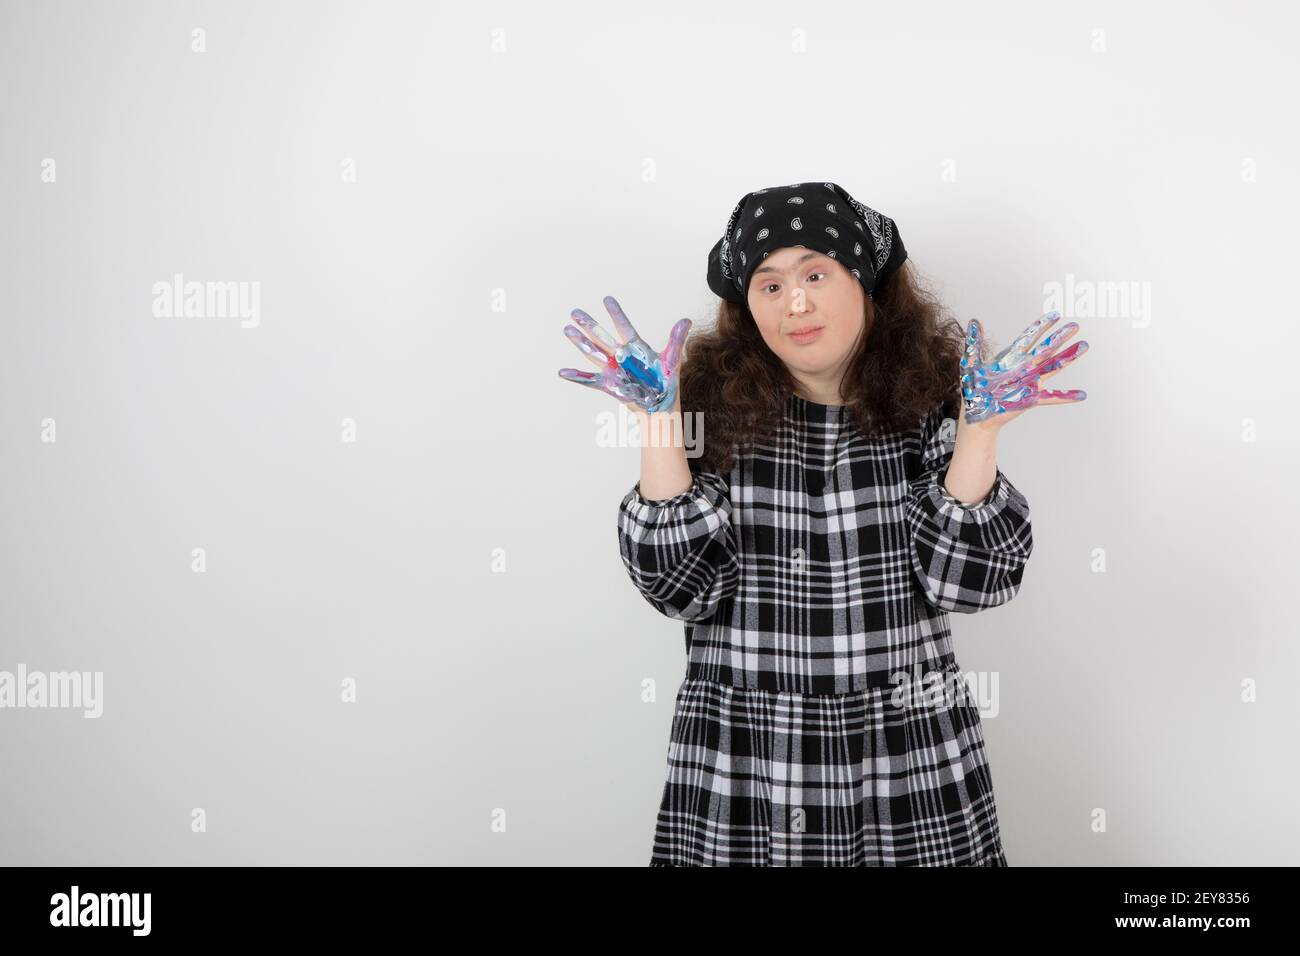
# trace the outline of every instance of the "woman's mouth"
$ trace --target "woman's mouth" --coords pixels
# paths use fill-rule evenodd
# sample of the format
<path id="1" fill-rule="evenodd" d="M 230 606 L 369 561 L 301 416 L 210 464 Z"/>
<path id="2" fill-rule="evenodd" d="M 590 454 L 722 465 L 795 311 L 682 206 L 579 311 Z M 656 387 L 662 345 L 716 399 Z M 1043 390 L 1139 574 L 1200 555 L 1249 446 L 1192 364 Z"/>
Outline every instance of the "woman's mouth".
<path id="1" fill-rule="evenodd" d="M 816 340 L 820 335 L 824 327 L 806 327 L 803 329 L 789 333 L 789 337 L 798 344 L 806 344 Z"/>

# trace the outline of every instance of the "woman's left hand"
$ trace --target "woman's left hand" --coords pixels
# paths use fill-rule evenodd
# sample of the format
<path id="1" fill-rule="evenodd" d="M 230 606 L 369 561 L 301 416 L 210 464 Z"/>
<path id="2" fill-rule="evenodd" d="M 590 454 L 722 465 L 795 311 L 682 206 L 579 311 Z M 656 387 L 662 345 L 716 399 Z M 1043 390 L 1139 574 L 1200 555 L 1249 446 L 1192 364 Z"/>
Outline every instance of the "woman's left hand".
<path id="1" fill-rule="evenodd" d="M 1080 389 L 1056 390 L 1040 388 L 1040 383 L 1088 351 L 1088 342 L 1080 341 L 1061 351 L 1061 346 L 1078 331 L 1079 325 L 1073 320 L 1035 345 L 1040 335 L 1061 318 L 1060 312 L 1051 311 L 1027 327 L 1013 343 L 986 363 L 980 359 L 983 349 L 983 331 L 978 319 L 971 319 L 967 329 L 965 354 L 961 362 L 963 372 L 961 382 L 964 405 L 964 422 L 957 423 L 986 432 L 994 432 L 1027 409 L 1038 405 L 1070 404 L 1085 400 L 1086 392 Z"/>

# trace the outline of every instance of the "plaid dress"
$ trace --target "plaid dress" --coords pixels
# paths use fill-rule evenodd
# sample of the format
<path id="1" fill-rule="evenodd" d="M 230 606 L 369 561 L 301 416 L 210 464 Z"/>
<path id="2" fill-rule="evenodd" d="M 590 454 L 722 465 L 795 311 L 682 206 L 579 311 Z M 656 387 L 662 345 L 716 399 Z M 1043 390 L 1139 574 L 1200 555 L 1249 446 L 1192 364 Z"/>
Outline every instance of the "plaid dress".
<path id="1" fill-rule="evenodd" d="M 691 458 L 692 487 L 669 500 L 647 501 L 636 484 L 620 503 L 618 530 L 622 558 L 633 583 L 654 609 L 685 624 L 686 676 L 677 693 L 650 866 L 927 865 L 1006 866 L 980 718 L 953 652 L 948 612 L 970 613 L 1005 603 L 1016 594 L 1032 545 L 1028 502 L 999 469 L 988 497 L 964 506 L 942 487 L 955 440 L 955 423 L 936 409 L 912 430 L 868 439 L 854 426 L 845 407 L 821 405 L 791 394 L 780 431 L 739 458 L 727 477 L 701 468 Z"/>

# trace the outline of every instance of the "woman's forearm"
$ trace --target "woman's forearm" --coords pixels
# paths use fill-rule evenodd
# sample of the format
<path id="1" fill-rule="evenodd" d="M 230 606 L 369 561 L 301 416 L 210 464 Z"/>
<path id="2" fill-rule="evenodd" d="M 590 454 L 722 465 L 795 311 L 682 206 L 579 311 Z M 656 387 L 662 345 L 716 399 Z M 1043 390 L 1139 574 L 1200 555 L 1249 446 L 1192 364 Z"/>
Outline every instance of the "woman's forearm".
<path id="1" fill-rule="evenodd" d="M 694 480 L 688 465 L 681 418 L 679 399 L 671 411 L 653 414 L 638 412 L 637 418 L 641 435 L 641 457 L 640 492 L 642 497 L 652 501 L 669 499 L 690 489 Z"/>
<path id="2" fill-rule="evenodd" d="M 954 450 L 945 479 L 944 486 L 948 493 L 964 504 L 978 504 L 992 491 L 997 475 L 997 431 L 984 429 L 978 425 L 959 428 Z"/>

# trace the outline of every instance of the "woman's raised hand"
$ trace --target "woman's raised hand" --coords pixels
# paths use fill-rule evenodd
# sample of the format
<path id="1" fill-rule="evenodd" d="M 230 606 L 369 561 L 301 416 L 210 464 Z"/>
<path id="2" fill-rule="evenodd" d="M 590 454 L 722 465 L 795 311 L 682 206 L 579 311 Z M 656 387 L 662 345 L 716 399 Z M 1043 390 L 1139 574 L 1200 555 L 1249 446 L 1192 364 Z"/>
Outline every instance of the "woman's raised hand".
<path id="1" fill-rule="evenodd" d="M 1052 311 L 1035 321 L 1009 346 L 987 362 L 982 362 L 983 331 L 977 319 L 971 319 L 967 330 L 965 354 L 961 361 L 962 375 L 961 380 L 966 423 L 973 424 L 992 419 L 1000 423 L 1031 407 L 1038 405 L 1074 403 L 1086 399 L 1086 392 L 1080 389 L 1059 390 L 1041 389 L 1039 383 L 1088 351 L 1088 342 L 1080 341 L 1061 351 L 1060 346 L 1078 331 L 1078 324 L 1072 321 L 1033 346 L 1040 334 L 1061 318 L 1060 312 Z"/>
<path id="2" fill-rule="evenodd" d="M 678 369 L 684 343 L 692 323 L 690 319 L 681 319 L 671 329 L 667 344 L 662 353 L 655 352 L 639 335 L 614 298 L 606 295 L 603 301 L 623 342 L 619 344 L 582 309 L 574 309 L 571 316 L 591 337 L 572 325 L 565 325 L 564 334 L 602 370 L 598 373 L 586 372 L 571 368 L 560 368 L 559 375 L 564 379 L 603 391 L 624 403 L 630 403 L 649 413 L 668 411 L 674 407 L 678 392 Z"/>

